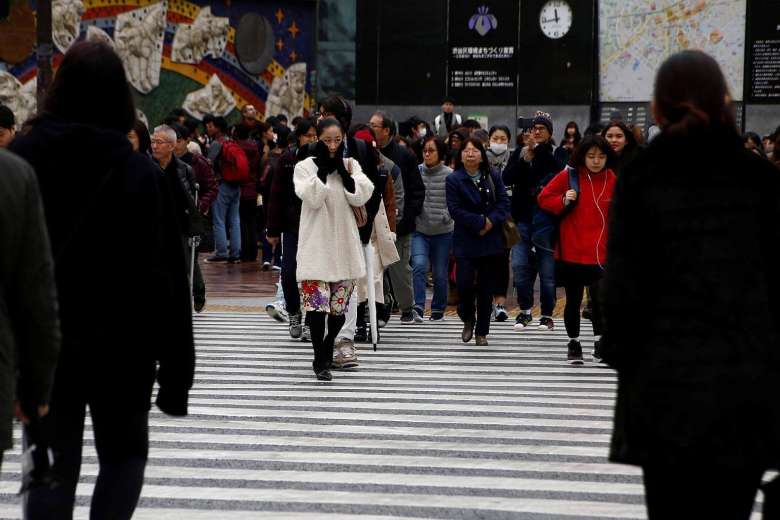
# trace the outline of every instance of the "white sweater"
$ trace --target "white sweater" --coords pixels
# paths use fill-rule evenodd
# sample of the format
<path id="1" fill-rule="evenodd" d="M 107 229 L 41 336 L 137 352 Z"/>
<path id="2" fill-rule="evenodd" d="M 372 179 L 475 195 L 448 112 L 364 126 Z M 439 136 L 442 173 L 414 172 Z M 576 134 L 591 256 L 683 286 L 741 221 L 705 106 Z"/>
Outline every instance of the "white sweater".
<path id="1" fill-rule="evenodd" d="M 295 193 L 302 201 L 297 258 L 297 270 L 296 277 L 297 281 L 314 280 L 331 282 L 360 279 L 365 276 L 365 260 L 355 218 L 351 206 L 359 207 L 367 203 L 373 193 L 374 185 L 363 172 L 358 162 L 353 159 L 345 159 L 345 165 L 355 181 L 355 194 L 345 191 L 340 175 L 329 174 L 324 184 L 317 176 L 317 167 L 313 158 L 309 157 L 295 165 L 294 176 Z"/>

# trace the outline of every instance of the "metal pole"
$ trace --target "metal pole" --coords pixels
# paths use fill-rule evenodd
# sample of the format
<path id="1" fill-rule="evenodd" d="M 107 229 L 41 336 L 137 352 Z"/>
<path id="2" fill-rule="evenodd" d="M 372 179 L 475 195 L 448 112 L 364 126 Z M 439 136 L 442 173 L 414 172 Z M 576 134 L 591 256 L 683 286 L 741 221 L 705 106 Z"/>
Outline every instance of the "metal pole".
<path id="1" fill-rule="evenodd" d="M 39 0 L 37 3 L 37 43 L 36 47 L 37 69 L 37 93 L 36 91 L 38 111 L 42 108 L 45 96 L 53 77 L 52 68 L 53 45 L 52 32 L 52 9 L 51 0 Z"/>

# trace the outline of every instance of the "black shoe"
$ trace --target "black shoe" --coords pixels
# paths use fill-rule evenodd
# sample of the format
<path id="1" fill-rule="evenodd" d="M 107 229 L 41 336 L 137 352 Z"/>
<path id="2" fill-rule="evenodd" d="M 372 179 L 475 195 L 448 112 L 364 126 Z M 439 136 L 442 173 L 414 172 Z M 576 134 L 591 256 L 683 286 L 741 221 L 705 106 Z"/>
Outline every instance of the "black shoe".
<path id="1" fill-rule="evenodd" d="M 355 329 L 354 338 L 354 342 L 366 342 L 368 339 L 367 325 L 365 323 L 361 324 L 357 324 Z"/>
<path id="2" fill-rule="evenodd" d="M 593 361 L 597 363 L 603 363 L 603 356 L 601 346 L 601 341 L 597 339 L 594 343 L 594 348 L 592 354 Z"/>
<path id="3" fill-rule="evenodd" d="M 241 259 L 238 257 L 230 257 L 227 259 L 227 263 L 230 264 L 237 264 L 241 263 Z"/>
<path id="4" fill-rule="evenodd" d="M 429 320 L 432 321 L 443 321 L 444 319 L 444 313 L 440 311 L 432 311 Z"/>
<path id="5" fill-rule="evenodd" d="M 194 309 L 196 313 L 201 313 L 204 308 L 206 303 L 205 298 L 204 299 L 200 299 L 194 300 Z"/>
<path id="6" fill-rule="evenodd" d="M 205 262 L 210 263 L 224 263 L 228 262 L 228 258 L 226 257 L 214 255 L 205 259 Z"/>
<path id="7" fill-rule="evenodd" d="M 582 314 L 582 318 L 586 320 L 592 320 L 592 311 L 588 305 L 587 307 L 583 309 Z"/>
<path id="8" fill-rule="evenodd" d="M 462 338 L 463 343 L 467 343 L 472 340 L 475 324 L 474 320 L 464 321 L 464 325 L 461 338 Z"/>
<path id="9" fill-rule="evenodd" d="M 318 380 L 323 381 L 331 381 L 332 379 L 332 375 L 329 369 L 324 369 L 318 372 L 315 371 L 316 377 Z"/>
<path id="10" fill-rule="evenodd" d="M 402 324 L 406 324 L 406 325 L 415 323 L 415 320 L 413 311 L 407 311 L 402 313 L 400 320 Z"/>
<path id="11" fill-rule="evenodd" d="M 576 365 L 580 365 L 584 364 L 582 352 L 582 348 L 580 342 L 575 340 L 571 340 L 568 344 L 568 349 L 567 360 L 569 364 Z"/>

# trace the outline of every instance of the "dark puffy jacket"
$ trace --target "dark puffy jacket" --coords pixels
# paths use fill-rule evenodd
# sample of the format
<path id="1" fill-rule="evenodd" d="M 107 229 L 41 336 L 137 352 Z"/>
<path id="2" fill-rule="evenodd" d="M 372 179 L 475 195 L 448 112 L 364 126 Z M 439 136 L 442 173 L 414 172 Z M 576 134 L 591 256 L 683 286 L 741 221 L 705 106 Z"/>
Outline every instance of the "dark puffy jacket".
<path id="1" fill-rule="evenodd" d="M 735 129 L 715 128 L 685 138 L 661 134 L 623 170 L 618 179 L 611 208 L 605 288 L 605 359 L 618 368 L 619 380 L 611 460 L 633 464 L 708 463 L 734 466 L 780 468 L 780 328 L 780 205 L 774 188 L 780 184 L 780 171 L 767 161 L 745 150 Z M 710 154 L 690 154 L 691 149 L 718 151 Z"/>
<path id="2" fill-rule="evenodd" d="M 302 200 L 295 195 L 293 179 L 294 168 L 297 162 L 296 155 L 297 149 L 288 149 L 283 154 L 279 163 L 279 170 L 273 177 L 267 212 L 267 219 L 266 223 L 268 236 L 279 237 L 283 233 L 298 233 L 299 229 Z"/>
<path id="3" fill-rule="evenodd" d="M 57 311 L 57 298 L 54 280 L 53 263 L 38 186 L 33 170 L 26 162 L 0 148 L 0 256 L 0 453 L 12 446 L 13 400 L 17 398 L 33 406 L 48 403 L 61 340 Z M 19 390 L 17 395 L 17 373 Z"/>
<path id="4" fill-rule="evenodd" d="M 55 270 L 62 331 L 62 348 L 53 392 L 79 392 L 94 406 L 103 406 L 118 410 L 148 410 L 155 378 L 159 381 L 158 406 L 168 413 L 185 414 L 194 372 L 194 351 L 192 321 L 185 256 L 170 189 L 158 166 L 145 156 L 133 152 L 125 135 L 118 132 L 71 123 L 47 115 L 33 122 L 27 134 L 16 138 L 11 148 L 31 163 L 37 173 L 52 250 L 58 259 Z"/>
<path id="5" fill-rule="evenodd" d="M 511 190 L 511 212 L 515 222 L 531 224 L 537 206 L 536 198 L 545 184 L 563 169 L 564 165 L 559 163 L 554 157 L 552 144 L 548 143 L 534 147 L 534 157 L 529 163 L 521 157 L 522 148 L 517 148 L 508 161 L 507 165 L 502 174 L 502 178 L 507 190 Z"/>

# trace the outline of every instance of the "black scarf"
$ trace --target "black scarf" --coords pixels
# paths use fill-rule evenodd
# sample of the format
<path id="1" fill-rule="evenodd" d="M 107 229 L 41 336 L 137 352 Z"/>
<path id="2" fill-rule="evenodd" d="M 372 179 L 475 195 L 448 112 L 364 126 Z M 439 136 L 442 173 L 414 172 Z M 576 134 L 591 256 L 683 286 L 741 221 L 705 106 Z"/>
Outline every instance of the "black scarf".
<path id="1" fill-rule="evenodd" d="M 320 141 L 318 141 L 315 147 L 314 156 L 314 161 L 318 168 L 318 175 L 324 177 L 332 173 L 337 172 L 345 176 L 350 176 L 343 162 L 345 145 L 343 141 L 340 145 L 332 158 L 326 144 Z"/>

